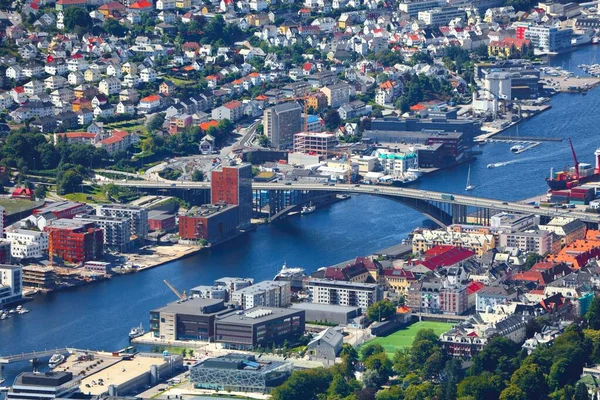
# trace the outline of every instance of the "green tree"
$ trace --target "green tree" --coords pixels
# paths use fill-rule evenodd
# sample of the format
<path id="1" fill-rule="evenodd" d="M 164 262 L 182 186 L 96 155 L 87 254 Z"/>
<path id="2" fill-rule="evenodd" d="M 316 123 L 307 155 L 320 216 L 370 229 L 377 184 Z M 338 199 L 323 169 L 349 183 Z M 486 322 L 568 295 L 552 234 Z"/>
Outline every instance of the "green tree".
<path id="1" fill-rule="evenodd" d="M 66 31 L 90 31 L 93 26 L 93 22 L 89 14 L 86 9 L 77 7 L 68 7 L 64 12 L 64 25 Z"/>
<path id="2" fill-rule="evenodd" d="M 520 388 L 514 384 L 511 384 L 502 391 L 500 395 L 500 400 L 528 400 L 526 393 Z"/>
<path id="3" fill-rule="evenodd" d="M 165 114 L 163 113 L 159 113 L 155 115 L 147 122 L 147 127 L 150 133 L 157 131 L 161 129 L 165 120 Z"/>
<path id="4" fill-rule="evenodd" d="M 325 393 L 328 389 L 333 378 L 330 370 L 322 368 L 316 368 L 307 370 L 295 370 L 292 374 L 282 385 L 274 389 L 271 396 L 272 400 L 294 400 L 298 399 L 307 400 L 318 400 L 319 395 Z"/>
<path id="5" fill-rule="evenodd" d="M 204 175 L 203 171 L 196 169 L 192 174 L 192 180 L 197 182 L 201 182 L 204 181 Z"/>
<path id="6" fill-rule="evenodd" d="M 386 320 L 395 315 L 396 309 L 395 305 L 389 300 L 385 299 L 374 303 L 367 308 L 367 316 L 370 320 L 375 321 L 379 321 Z"/>
<path id="7" fill-rule="evenodd" d="M 349 383 L 341 374 L 336 374 L 333 378 L 329 387 L 326 392 L 328 397 L 338 396 L 342 398 L 346 397 L 350 395 L 355 391 L 360 388 L 360 385 L 356 382 Z"/>
<path id="8" fill-rule="evenodd" d="M 390 360 L 385 353 L 382 352 L 371 355 L 364 361 L 365 368 L 368 370 L 374 370 L 378 372 L 380 380 L 379 383 L 380 385 L 386 382 L 389 378 L 392 372 L 392 364 Z"/>
<path id="9" fill-rule="evenodd" d="M 326 112 L 326 113 L 323 118 L 324 121 L 326 126 L 327 130 L 331 131 L 335 131 L 341 124 L 341 119 L 339 114 L 337 110 L 332 108 Z"/>
<path id="10" fill-rule="evenodd" d="M 522 267 L 526 270 L 529 270 L 539 261 L 543 259 L 544 258 L 540 255 L 536 253 L 528 253 L 526 258 L 525 265 Z"/>
<path id="11" fill-rule="evenodd" d="M 384 389 L 376 393 L 376 400 L 394 400 L 403 399 L 404 397 L 404 391 L 401 386 L 397 385 L 394 385 L 387 389 Z"/>
<path id="12" fill-rule="evenodd" d="M 563 387 L 567 384 L 569 376 L 568 371 L 571 363 L 565 358 L 560 358 L 553 363 L 548 376 L 548 384 L 552 390 L 557 390 Z"/>
<path id="13" fill-rule="evenodd" d="M 37 199 L 43 199 L 46 197 L 47 191 L 46 186 L 42 184 L 38 184 L 35 188 L 34 194 Z"/>
<path id="14" fill-rule="evenodd" d="M 526 395 L 528 399 L 544 399 L 547 393 L 547 388 L 543 372 L 537 364 L 531 364 L 527 364 L 522 366 L 514 372 L 511 378 L 511 383 L 521 389 Z"/>
<path id="15" fill-rule="evenodd" d="M 590 328 L 596 330 L 600 330 L 600 296 L 595 296 L 586 315 L 587 320 Z"/>
<path id="16" fill-rule="evenodd" d="M 457 388 L 457 395 L 459 398 L 465 396 L 470 396 L 475 400 L 485 400 L 498 398 L 500 394 L 502 386 L 502 380 L 499 376 L 485 372 L 481 374 L 467 377 L 460 382 Z"/>
<path id="17" fill-rule="evenodd" d="M 369 343 L 364 346 L 361 350 L 361 355 L 363 360 L 365 360 L 371 356 L 375 354 L 381 353 L 385 353 L 385 351 L 382 345 L 378 343 Z"/>
<path id="18" fill-rule="evenodd" d="M 583 382 L 579 382 L 575 387 L 575 392 L 573 398 L 575 400 L 590 400 L 589 393 L 587 387 Z"/>
<path id="19" fill-rule="evenodd" d="M 83 182 L 83 178 L 81 174 L 79 174 L 75 169 L 70 169 L 63 173 L 62 177 L 58 182 L 58 187 L 57 191 L 61 194 L 65 194 L 72 193 L 78 190 Z"/>
<path id="20" fill-rule="evenodd" d="M 108 34 L 113 35 L 119 37 L 123 37 L 127 35 L 128 30 L 115 19 L 113 18 L 109 18 L 105 20 L 103 24 L 103 28 Z"/>
<path id="21" fill-rule="evenodd" d="M 381 380 L 381 378 L 376 370 L 368 369 L 362 374 L 362 379 L 363 385 L 367 388 L 378 388 L 380 384 Z"/>

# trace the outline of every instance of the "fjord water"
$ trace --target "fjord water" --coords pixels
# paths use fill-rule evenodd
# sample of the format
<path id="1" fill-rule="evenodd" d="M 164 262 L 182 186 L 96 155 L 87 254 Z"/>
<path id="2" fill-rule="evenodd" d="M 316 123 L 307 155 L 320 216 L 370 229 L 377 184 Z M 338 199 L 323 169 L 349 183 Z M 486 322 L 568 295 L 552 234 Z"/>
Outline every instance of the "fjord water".
<path id="1" fill-rule="evenodd" d="M 26 305 L 31 313 L 0 321 L 0 355 L 4 355 L 66 346 L 80 348 L 112 350 L 125 347 L 128 343 L 128 330 L 141 322 L 148 326 L 149 310 L 176 299 L 163 282 L 166 278 L 181 291 L 202 284 L 210 284 L 214 279 L 225 276 L 251 277 L 257 280 L 271 279 L 285 262 L 290 266 L 304 267 L 308 271 L 370 253 L 398 243 L 413 229 L 423 223 L 424 216 L 392 200 L 374 196 L 360 195 L 304 216 L 296 216 L 265 226 L 216 248 L 154 269 L 63 292 L 39 296 Z M 545 142 L 535 148 L 518 155 L 512 154 L 508 144 L 487 144 L 479 149 L 484 153 L 471 163 L 471 182 L 477 186 L 471 194 L 475 196 L 512 200 L 527 198 L 544 193 L 546 189 L 544 178 L 549 175 L 550 168 L 560 169 L 573 163 L 567 142 Z M 519 125 L 519 136 L 571 137 L 580 162 L 593 162 L 593 152 L 600 144 L 600 87 L 583 96 L 576 94 L 561 94 L 552 99 L 552 109 Z M 412 187 L 453 193 L 464 193 L 468 165 L 460 166 L 424 177 Z M 588 46 L 569 54 L 553 58 L 550 63 L 580 74 L 577 64 L 590 63 L 600 46 Z M 16 371 L 28 365 L 6 366 L 5 376 L 9 385 Z M 504 166 L 488 170 L 487 164 L 511 161 Z M 505 135 L 517 135 L 514 126 Z"/>

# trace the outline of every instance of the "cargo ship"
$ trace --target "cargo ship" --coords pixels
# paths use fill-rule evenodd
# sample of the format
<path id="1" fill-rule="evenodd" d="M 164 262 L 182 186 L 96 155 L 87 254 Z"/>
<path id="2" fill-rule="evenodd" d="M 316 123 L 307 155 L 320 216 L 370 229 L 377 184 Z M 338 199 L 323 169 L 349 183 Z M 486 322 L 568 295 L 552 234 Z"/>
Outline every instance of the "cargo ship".
<path id="1" fill-rule="evenodd" d="M 595 168 L 592 168 L 592 165 L 585 163 L 579 163 L 576 156 L 571 140 L 569 138 L 569 142 L 571 149 L 574 162 L 574 166 L 567 171 L 560 171 L 555 173 L 551 170 L 550 177 L 545 179 L 551 191 L 570 189 L 580 185 L 600 178 L 600 148 L 595 151 Z"/>

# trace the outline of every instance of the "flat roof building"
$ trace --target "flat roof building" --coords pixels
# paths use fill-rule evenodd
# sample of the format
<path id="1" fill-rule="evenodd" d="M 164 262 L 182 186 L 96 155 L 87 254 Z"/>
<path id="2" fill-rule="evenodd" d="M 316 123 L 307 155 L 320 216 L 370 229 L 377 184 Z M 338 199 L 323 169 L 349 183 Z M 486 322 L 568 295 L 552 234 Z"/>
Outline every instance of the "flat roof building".
<path id="1" fill-rule="evenodd" d="M 183 301 L 172 302 L 161 308 L 155 309 L 150 312 L 150 329 L 153 333 L 153 337 L 169 340 L 211 340 L 214 336 L 214 326 L 215 318 L 219 315 L 230 313 L 234 310 L 226 307 L 223 299 L 213 299 L 194 298 Z"/>
<path id="2" fill-rule="evenodd" d="M 98 228 L 102 229 L 103 233 L 103 243 L 106 248 L 113 249 L 122 252 L 128 249 L 130 244 L 131 234 L 130 219 L 123 217 L 118 217 L 84 214 L 86 215 L 76 215 L 73 220 L 92 223 Z"/>
<path id="3" fill-rule="evenodd" d="M 96 212 L 97 215 L 104 216 L 126 218 L 130 220 L 130 228 L 131 236 L 134 236 L 142 240 L 146 239 L 148 235 L 148 211 L 146 208 L 134 206 L 114 204 L 105 204 L 97 207 Z"/>
<path id="4" fill-rule="evenodd" d="M 291 374 L 294 365 L 289 362 L 256 360 L 255 355 L 237 354 L 231 354 L 207 359 L 190 368 L 190 379 L 196 388 L 200 388 L 225 391 L 254 392 L 267 393 L 272 388 L 282 384 Z"/>
<path id="5" fill-rule="evenodd" d="M 73 377 L 72 372 L 47 372 L 43 373 L 37 372 L 25 372 L 18 375 L 14 382 L 12 387 L 6 395 L 6 400 L 28 400 L 47 399 L 66 398 L 79 390 L 80 377 Z"/>
<path id="6" fill-rule="evenodd" d="M 262 306 L 243 311 L 239 311 L 217 318 L 215 322 L 215 341 L 221 343 L 232 348 L 249 349 L 259 346 L 265 347 L 277 343 L 281 343 L 285 340 L 292 340 L 303 334 L 305 327 L 305 314 L 303 310 L 286 308 L 266 307 Z"/>
<path id="7" fill-rule="evenodd" d="M 362 312 L 366 312 L 367 308 L 372 304 L 382 299 L 382 290 L 376 283 L 363 283 L 313 278 L 308 280 L 305 286 L 309 294 L 310 301 L 314 303 L 349 306 L 360 307 Z"/>
<path id="8" fill-rule="evenodd" d="M 236 303 L 243 309 L 247 309 L 259 306 L 276 307 L 288 307 L 291 303 L 291 282 L 287 281 L 263 281 L 253 285 L 240 289 L 232 293 L 231 298 L 232 302 Z"/>
<path id="9" fill-rule="evenodd" d="M 362 313 L 361 308 L 357 306 L 348 306 L 311 303 L 304 302 L 302 303 L 295 303 L 290 307 L 293 309 L 304 310 L 305 314 L 306 323 L 317 322 L 321 322 L 334 323 L 340 325 L 346 325 L 351 322 L 354 318 L 359 317 Z"/>

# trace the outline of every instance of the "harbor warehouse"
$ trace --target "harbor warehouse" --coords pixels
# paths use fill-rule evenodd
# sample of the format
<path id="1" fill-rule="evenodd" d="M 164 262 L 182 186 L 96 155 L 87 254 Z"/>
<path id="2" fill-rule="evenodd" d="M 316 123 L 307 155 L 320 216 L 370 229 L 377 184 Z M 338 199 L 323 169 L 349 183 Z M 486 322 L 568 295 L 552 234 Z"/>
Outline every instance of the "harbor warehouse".
<path id="1" fill-rule="evenodd" d="M 303 334 L 305 327 L 305 314 L 303 310 L 298 310 L 286 308 L 262 307 L 258 307 L 244 311 L 241 311 L 218 318 L 215 323 L 215 341 L 222 343 L 226 343 L 236 348 L 245 349 L 249 349 L 260 345 L 264 346 L 271 345 L 273 342 L 280 343 L 287 339 L 293 339 Z"/>

